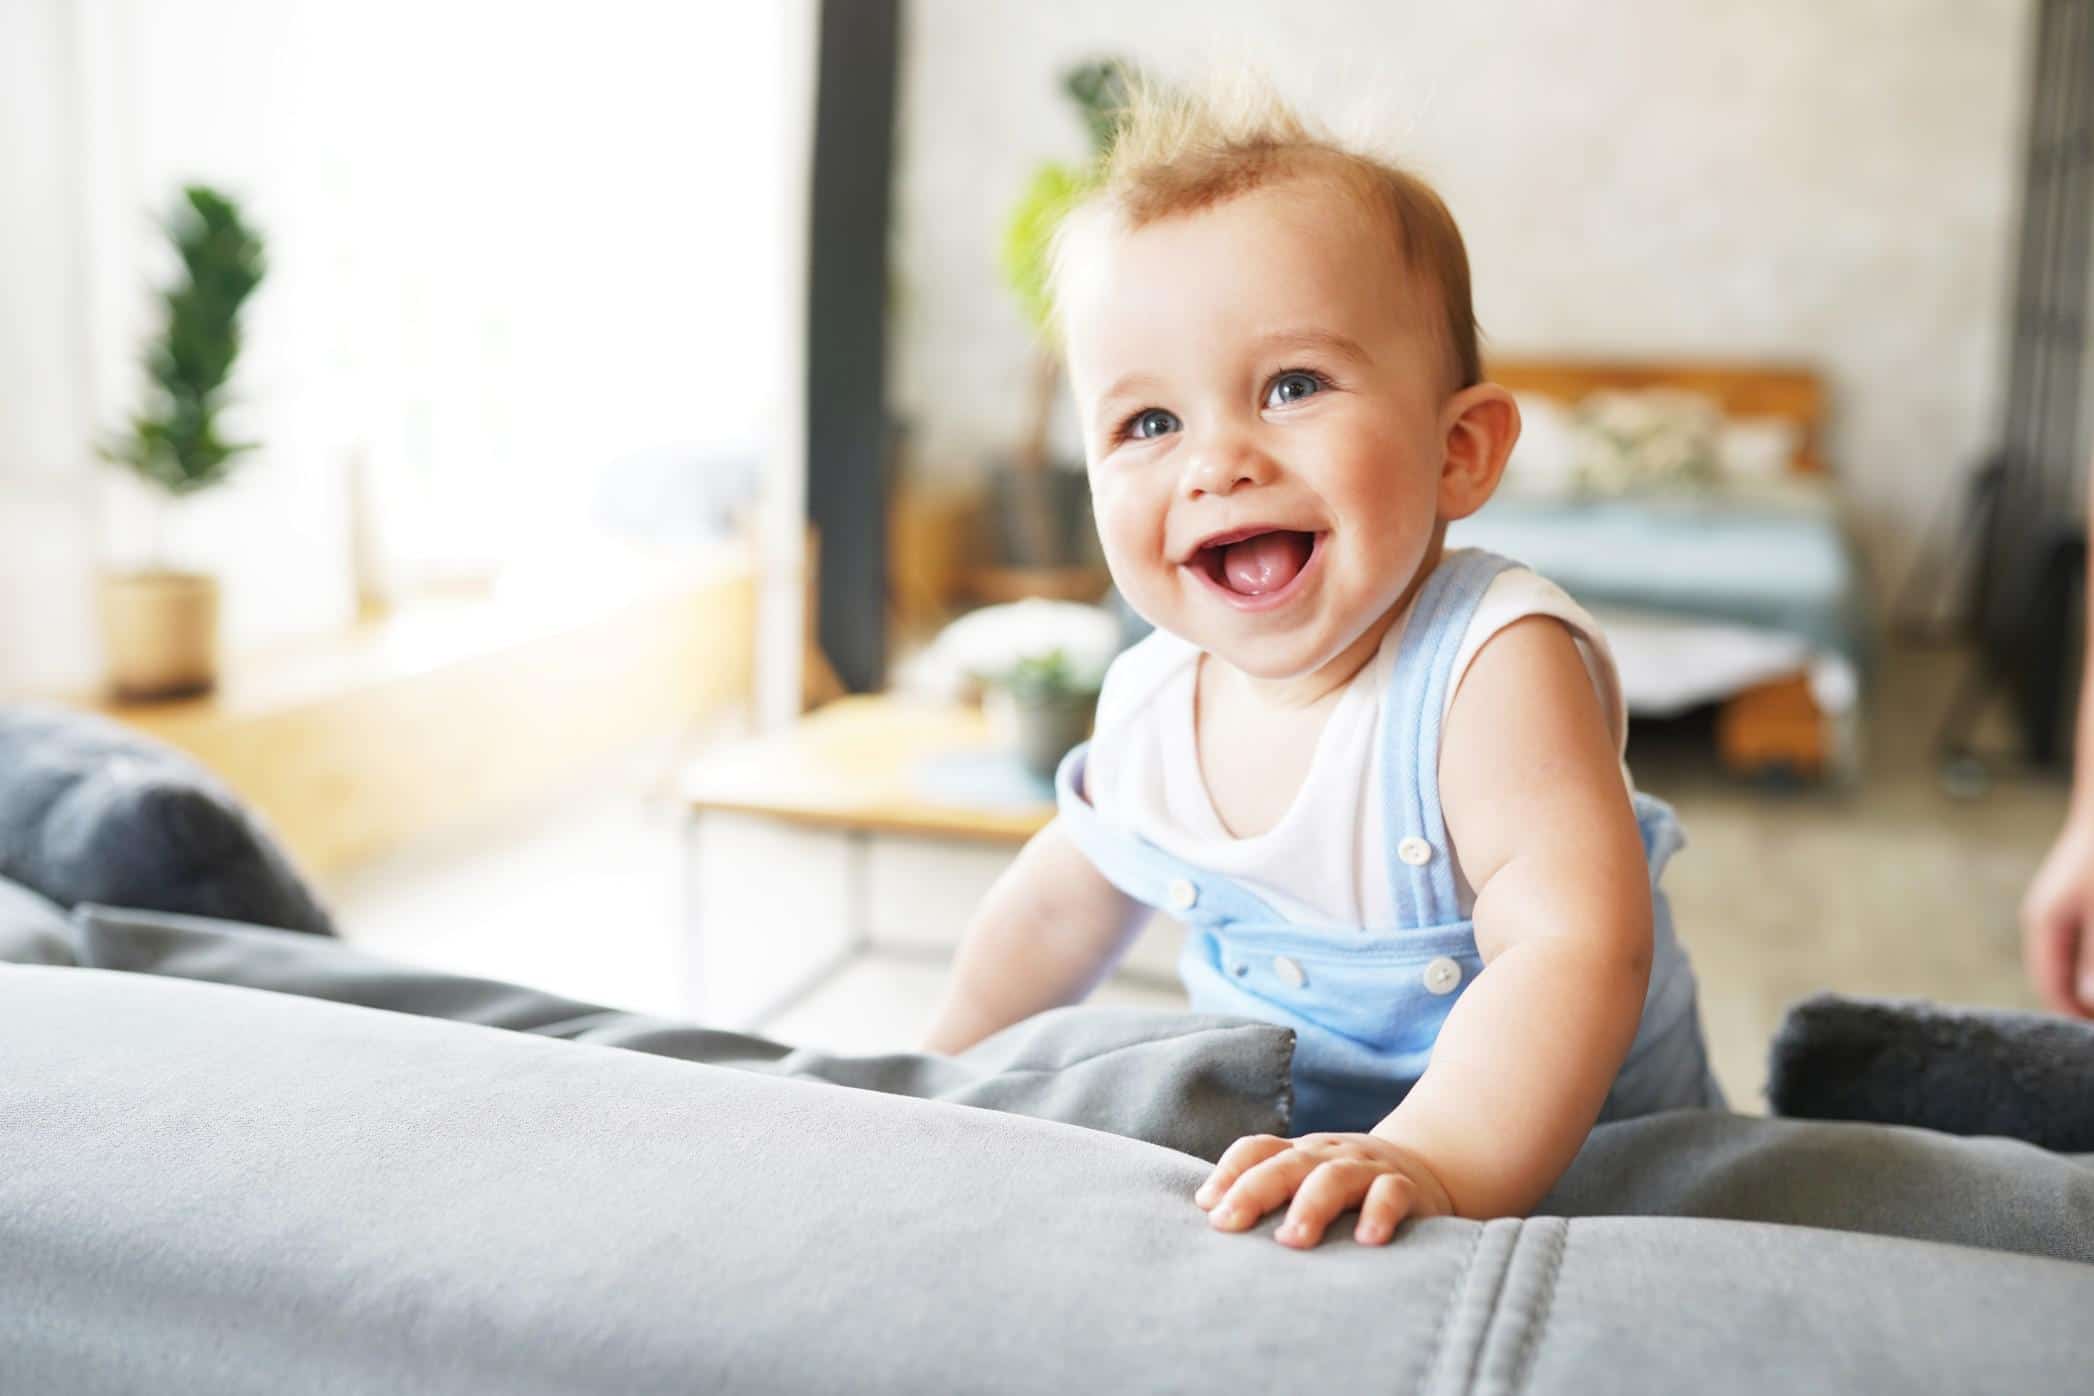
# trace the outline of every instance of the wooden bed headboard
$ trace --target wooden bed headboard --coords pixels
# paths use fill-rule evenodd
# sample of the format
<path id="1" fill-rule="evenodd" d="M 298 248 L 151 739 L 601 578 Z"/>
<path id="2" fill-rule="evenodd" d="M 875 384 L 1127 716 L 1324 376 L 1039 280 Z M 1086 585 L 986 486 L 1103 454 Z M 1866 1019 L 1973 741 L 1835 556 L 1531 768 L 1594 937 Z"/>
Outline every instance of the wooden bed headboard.
<path id="1" fill-rule="evenodd" d="M 1820 441 L 1827 400 L 1822 382 L 1814 371 L 1794 364 L 1684 360 L 1646 362 L 1506 357 L 1490 357 L 1485 364 L 1486 377 L 1517 393 L 1533 393 L 1573 404 L 1591 393 L 1603 390 L 1631 391 L 1664 388 L 1697 392 L 1714 400 L 1727 417 L 1773 417 L 1793 421 L 1802 429 L 1802 440 L 1792 465 L 1798 472 L 1815 473 L 1825 470 Z"/>

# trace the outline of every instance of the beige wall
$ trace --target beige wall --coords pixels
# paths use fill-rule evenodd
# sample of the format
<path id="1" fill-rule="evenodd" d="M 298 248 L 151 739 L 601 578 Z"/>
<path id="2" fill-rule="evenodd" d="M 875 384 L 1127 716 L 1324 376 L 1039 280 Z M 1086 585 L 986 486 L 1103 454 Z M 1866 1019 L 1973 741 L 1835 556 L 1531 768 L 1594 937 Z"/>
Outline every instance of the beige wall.
<path id="1" fill-rule="evenodd" d="M 907 13 L 894 263 L 897 281 L 893 379 L 923 455 L 934 467 L 957 468 L 1012 441 L 1020 421 L 1027 337 L 993 267 L 1001 215 L 1040 157 L 1080 157 L 1084 139 L 1055 82 L 1063 67 L 1088 55 L 1125 54 L 1170 76 L 1251 54 L 1300 103 L 1325 119 L 1369 129 L 1441 188 L 1467 232 L 1488 346 L 1509 353 L 1776 356 L 1818 365 L 1833 388 L 1832 459 L 1850 487 L 1879 576 L 1898 575 L 1933 511 L 1995 435 L 2001 391 L 2030 11 L 2028 0 L 1736 0 L 1715 3 L 1391 0 L 1185 0 L 1127 5 L 1108 0 L 914 0 Z"/>

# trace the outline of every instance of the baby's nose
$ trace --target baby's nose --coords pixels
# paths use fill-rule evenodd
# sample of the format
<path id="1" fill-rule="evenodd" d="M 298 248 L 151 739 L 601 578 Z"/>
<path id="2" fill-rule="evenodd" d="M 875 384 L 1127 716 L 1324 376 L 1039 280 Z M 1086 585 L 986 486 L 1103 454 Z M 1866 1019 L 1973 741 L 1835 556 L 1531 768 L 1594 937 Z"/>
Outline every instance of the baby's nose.
<path id="1" fill-rule="evenodd" d="M 1185 481 L 1187 495 L 1193 496 L 1205 494 L 1227 495 L 1241 488 L 1267 483 L 1273 478 L 1274 468 L 1272 462 L 1256 449 L 1240 443 L 1218 443 L 1197 453 L 1189 464 Z"/>

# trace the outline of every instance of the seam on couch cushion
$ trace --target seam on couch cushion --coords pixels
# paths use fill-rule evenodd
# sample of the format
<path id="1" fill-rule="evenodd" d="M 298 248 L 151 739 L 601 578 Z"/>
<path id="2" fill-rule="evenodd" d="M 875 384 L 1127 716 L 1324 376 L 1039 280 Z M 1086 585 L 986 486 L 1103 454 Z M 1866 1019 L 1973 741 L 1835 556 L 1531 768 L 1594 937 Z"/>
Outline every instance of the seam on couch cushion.
<path id="1" fill-rule="evenodd" d="M 1293 1083 L 1292 1062 L 1296 1041 L 1293 1029 L 1287 1029 L 1273 1044 L 1272 1050 L 1276 1060 L 1269 1066 L 1281 1082 L 1279 1098 L 1277 1102 L 1282 1122 L 1281 1133 L 1293 1138 L 1295 1108 L 1296 1104 Z"/>
<path id="2" fill-rule="evenodd" d="M 1539 1235 L 1539 1257 L 1530 1265 L 1519 1266 L 1501 1301 L 1500 1313 L 1518 1324 L 1517 1333 L 1507 1339 L 1511 1350 L 1503 1362 L 1491 1361 L 1493 1354 L 1486 1353 L 1481 1391 L 1510 1394 L 1523 1388 L 1547 1323 L 1567 1247 L 1570 1226 L 1561 1218 L 1530 1219 L 1523 1231 L 1523 1240 Z"/>
<path id="3" fill-rule="evenodd" d="M 1471 1391 L 1490 1324 L 1520 1237 L 1521 1221 L 1501 1218 L 1479 1224 L 1466 1263 L 1449 1287 L 1449 1297 L 1428 1348 L 1423 1380 L 1412 1383 L 1411 1389 L 1451 1394 Z"/>
<path id="4" fill-rule="evenodd" d="M 1431 1346 L 1432 1362 L 1423 1389 L 1437 1394 L 1476 1393 L 1480 1396 L 1510 1396 L 1524 1385 L 1550 1313 L 1568 1239 L 1568 1222 L 1558 1217 L 1524 1219 L 1498 1218 L 1481 1224 L 1469 1262 L 1452 1288 L 1453 1293 Z"/>

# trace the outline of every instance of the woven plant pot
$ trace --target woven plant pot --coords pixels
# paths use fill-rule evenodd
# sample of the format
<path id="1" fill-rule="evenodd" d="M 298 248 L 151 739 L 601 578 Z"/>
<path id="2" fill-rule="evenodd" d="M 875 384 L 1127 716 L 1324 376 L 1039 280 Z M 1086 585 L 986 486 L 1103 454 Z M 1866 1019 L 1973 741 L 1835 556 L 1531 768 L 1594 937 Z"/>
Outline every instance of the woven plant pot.
<path id="1" fill-rule="evenodd" d="M 108 686 L 114 697 L 127 700 L 165 699 L 206 693 L 216 685 L 218 674 L 220 594 L 216 577 L 174 570 L 106 573 L 99 588 Z"/>

